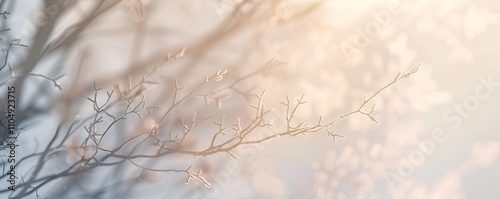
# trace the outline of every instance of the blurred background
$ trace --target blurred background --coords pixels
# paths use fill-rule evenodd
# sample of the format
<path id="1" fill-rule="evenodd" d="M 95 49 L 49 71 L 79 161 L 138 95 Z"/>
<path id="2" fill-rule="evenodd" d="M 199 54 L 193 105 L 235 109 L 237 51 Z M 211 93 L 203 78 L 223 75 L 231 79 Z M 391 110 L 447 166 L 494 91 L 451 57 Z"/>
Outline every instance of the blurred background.
<path id="1" fill-rule="evenodd" d="M 153 164 L 170 168 L 190 165 L 202 171 L 211 188 L 194 178 L 187 184 L 183 174 L 140 171 L 130 165 L 117 168 L 122 171 L 106 178 L 106 169 L 92 171 L 85 179 L 65 179 L 53 181 L 40 188 L 38 194 L 48 198 L 81 197 L 108 198 L 315 198 L 494 198 L 500 194 L 496 186 L 500 181 L 500 138 L 496 113 L 499 109 L 500 73 L 498 53 L 500 26 L 500 3 L 492 0 L 376 0 L 369 1 L 319 0 L 315 1 L 295 0 L 252 1 L 230 0 L 129 0 L 100 3 L 96 1 L 17 1 L 2 1 L 2 11 L 7 10 L 11 13 L 1 25 L 12 30 L 2 33 L 2 38 L 17 38 L 30 47 L 12 49 L 9 61 L 14 68 L 0 71 L 1 81 L 14 82 L 10 72 L 43 74 L 56 82 L 34 77 L 26 79 L 19 90 L 24 94 L 18 103 L 25 108 L 28 126 L 21 131 L 18 154 L 23 157 L 43 149 L 62 121 L 67 117 L 77 120 L 93 114 L 93 107 L 84 98 L 93 95 L 93 84 L 112 90 L 117 83 L 125 87 L 129 78 L 136 81 L 170 52 L 176 59 L 155 72 L 153 79 L 156 83 L 145 88 L 144 95 L 150 104 L 158 103 L 168 105 L 172 99 L 174 77 L 182 87 L 190 88 L 218 72 L 227 70 L 219 84 L 211 84 L 202 92 L 209 92 L 228 85 L 258 71 L 255 75 L 238 83 L 238 87 L 230 93 L 218 93 L 209 99 L 195 99 L 175 110 L 163 123 L 171 130 L 182 128 L 176 122 L 181 118 L 191 118 L 194 112 L 219 118 L 224 115 L 228 124 L 240 117 L 243 122 L 252 118 L 253 110 L 247 105 L 255 102 L 255 97 L 249 100 L 247 94 L 266 93 L 264 103 L 272 109 L 269 119 L 276 127 L 262 133 L 276 133 L 285 128 L 283 117 L 286 109 L 278 103 L 289 97 L 294 99 L 304 94 L 305 103 L 297 113 L 298 119 L 315 123 L 321 114 L 327 122 L 360 107 L 365 93 L 369 96 L 394 79 L 401 70 L 407 72 L 422 63 L 417 73 L 396 83 L 377 95 L 366 109 L 375 104 L 378 125 L 362 114 L 354 114 L 336 123 L 331 129 L 344 137 L 333 140 L 323 131 L 296 136 L 284 136 L 258 144 L 242 146 L 234 150 L 237 160 L 224 153 L 203 158 L 179 154 Z M 143 118 L 135 118 L 122 125 L 110 139 L 125 139 L 137 125 L 145 124 Z M 203 146 L 217 129 L 213 126 L 203 126 L 190 143 L 194 146 Z M 70 151 L 67 147 L 57 163 L 47 166 L 55 171 L 68 165 Z M 120 185 L 116 183 L 138 172 L 145 173 L 133 184 Z M 40 41 L 40 31 L 55 21 L 47 37 Z M 33 56 L 37 59 L 29 71 L 22 69 Z M 148 115 L 155 125 L 162 112 Z M 29 172 L 32 165 L 18 167 L 20 173 Z M 91 185 L 87 182 L 103 182 L 99 185 Z"/>

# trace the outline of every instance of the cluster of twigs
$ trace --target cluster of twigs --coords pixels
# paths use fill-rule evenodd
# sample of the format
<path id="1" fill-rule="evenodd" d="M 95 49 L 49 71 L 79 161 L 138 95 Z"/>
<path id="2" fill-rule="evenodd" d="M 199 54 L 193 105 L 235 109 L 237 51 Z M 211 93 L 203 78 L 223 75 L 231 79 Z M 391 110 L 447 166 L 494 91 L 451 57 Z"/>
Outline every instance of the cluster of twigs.
<path id="1" fill-rule="evenodd" d="M 244 80 L 239 79 L 225 87 L 209 93 L 198 93 L 199 88 L 212 81 L 216 82 L 221 80 L 227 71 L 218 71 L 213 75 L 207 77 L 183 95 L 181 91 L 188 89 L 179 85 L 175 79 L 173 98 L 170 105 L 163 109 L 156 103 L 151 106 L 146 106 L 146 100 L 143 94 L 146 84 L 157 83 L 149 80 L 153 73 L 173 58 L 181 58 L 179 56 L 168 56 L 163 62 L 155 66 L 135 84 L 129 78 L 127 87 L 122 89 L 117 83 L 112 90 L 105 92 L 105 101 L 98 101 L 103 90 L 94 84 L 94 97 L 86 99 L 91 103 L 95 113 L 84 119 L 71 122 L 66 129 L 62 122 L 47 147 L 41 152 L 24 157 L 16 164 L 20 164 L 33 158 L 38 159 L 33 171 L 23 175 L 29 179 L 18 186 L 23 188 L 21 194 L 28 195 L 49 182 L 63 177 L 81 174 L 103 166 L 115 165 L 129 162 L 141 169 L 149 171 L 185 173 L 187 177 L 186 183 L 195 178 L 210 188 L 211 184 L 203 177 L 201 170 L 194 171 L 192 165 L 185 169 L 163 168 L 155 168 L 141 164 L 139 160 L 156 159 L 175 154 L 205 157 L 219 153 L 225 153 L 236 159 L 238 157 L 231 152 L 238 147 L 251 144 L 257 144 L 283 136 L 295 136 L 322 131 L 326 131 L 333 139 L 343 136 L 331 130 L 335 123 L 353 114 L 361 114 L 366 116 L 374 122 L 378 123 L 374 116 L 375 110 L 374 106 L 368 111 L 363 110 L 374 97 L 387 88 L 404 78 L 408 77 L 416 72 L 420 65 L 407 73 L 399 73 L 392 82 L 380 87 L 378 91 L 369 96 L 365 96 L 361 104 L 357 109 L 328 122 L 323 121 L 321 115 L 316 122 L 304 121 L 297 121 L 297 112 L 302 105 L 306 103 L 304 94 L 293 102 L 288 96 L 281 104 L 285 107 L 286 112 L 283 117 L 286 122 L 284 129 L 279 129 L 280 132 L 260 138 L 250 138 L 250 135 L 274 126 L 266 117 L 270 111 L 263 102 L 265 91 L 255 96 L 258 101 L 250 106 L 254 113 L 252 119 L 246 123 L 238 118 L 236 123 L 227 125 L 224 118 L 218 121 L 212 121 L 218 128 L 209 141 L 202 149 L 191 149 L 185 142 L 188 136 L 198 136 L 190 133 L 201 124 L 211 120 L 212 116 L 195 116 L 188 122 L 181 120 L 182 132 L 173 137 L 175 129 L 169 126 L 162 126 L 163 121 L 169 114 L 173 114 L 173 110 L 190 98 L 200 98 L 207 99 L 208 96 L 236 87 L 237 83 Z M 116 133 L 115 126 L 134 115 L 141 121 L 148 121 L 143 117 L 144 111 L 150 114 L 152 110 L 165 110 L 158 120 L 152 119 L 141 132 L 136 132 L 129 138 L 118 144 L 107 144 L 111 133 Z M 71 150 L 80 152 L 71 155 L 78 156 L 75 161 L 65 169 L 59 172 L 39 177 L 41 170 L 52 156 L 58 152 Z M 76 146 L 68 146 L 68 140 L 72 137 L 78 136 L 76 132 L 83 128 L 86 134 L 84 139 L 79 141 Z M 118 113 L 111 112 L 113 107 L 125 107 Z M 255 75 L 267 70 L 267 66 L 251 74 Z M 159 135 L 169 132 L 169 138 L 164 139 Z M 153 150 L 140 150 L 147 146 L 155 146 Z M 176 55 L 184 51 L 180 50 Z M 2 179 L 7 176 L 3 174 Z"/>
<path id="2" fill-rule="evenodd" d="M 306 94 L 293 100 L 289 97 L 279 103 L 284 107 L 283 128 L 276 127 L 269 118 L 272 109 L 264 104 L 265 90 L 256 91 L 240 89 L 239 85 L 259 75 L 267 75 L 272 68 L 283 63 L 271 61 L 260 68 L 222 85 L 224 78 L 231 71 L 219 69 L 192 86 L 181 86 L 177 78 L 173 78 L 171 98 L 167 103 L 160 103 L 147 98 L 147 86 L 162 84 L 152 78 L 164 65 L 182 58 L 186 52 L 185 47 L 174 53 L 167 53 L 159 63 L 133 64 L 142 67 L 132 67 L 123 73 L 126 78 L 125 86 L 114 82 L 94 82 L 92 86 L 79 91 L 78 95 L 85 96 L 86 103 L 91 105 L 92 113 L 75 119 L 75 112 L 67 107 L 61 114 L 61 120 L 47 143 L 42 143 L 43 148 L 17 160 L 15 166 L 19 168 L 25 165 L 31 165 L 30 169 L 22 172 L 19 176 L 22 180 L 17 185 L 16 191 L 10 194 L 10 198 L 22 198 L 35 194 L 38 198 L 38 190 L 42 187 L 60 180 L 88 173 L 103 168 L 131 165 L 142 171 L 180 173 L 186 175 L 186 184 L 195 179 L 208 187 L 212 187 L 202 170 L 193 165 L 178 168 L 172 165 L 154 166 L 154 163 L 175 155 L 181 155 L 193 157 L 207 157 L 217 154 L 225 154 L 237 160 L 234 150 L 241 146 L 261 143 L 284 136 L 296 136 L 319 132 L 325 132 L 335 140 L 344 136 L 332 130 L 335 124 L 345 118 L 355 114 L 364 115 L 377 124 L 375 104 L 367 112 L 366 108 L 375 96 L 402 79 L 407 78 L 419 70 L 420 64 L 407 73 L 401 72 L 390 82 L 371 95 L 366 95 L 358 108 L 331 121 L 325 121 L 321 115 L 314 121 L 299 120 L 298 113 L 306 102 Z M 198 115 L 194 112 L 189 120 L 181 116 L 178 127 L 172 125 L 169 119 L 177 114 L 178 109 L 193 99 L 197 99 L 209 106 L 214 103 L 220 108 L 225 100 L 230 97 L 227 93 L 243 96 L 250 103 L 251 119 L 241 119 L 246 116 L 228 118 L 224 115 L 218 121 L 214 115 Z M 204 56 L 204 52 L 226 36 L 242 27 L 244 19 L 252 18 L 262 4 L 255 5 L 247 12 L 241 12 L 252 1 L 242 1 L 215 32 L 207 37 L 191 52 L 192 57 L 186 65 L 193 65 Z M 98 3 L 94 12 L 74 25 L 73 29 L 68 29 L 64 37 L 58 37 L 47 44 L 35 42 L 31 49 L 38 56 L 46 56 L 58 49 L 65 48 L 78 37 L 82 30 L 102 13 L 116 5 L 117 1 L 109 4 Z M 20 86 L 28 76 L 40 78 L 50 81 L 59 91 L 65 91 L 58 81 L 61 76 L 54 78 L 32 72 L 40 57 L 30 57 L 23 65 L 19 75 L 14 74 L 14 69 L 6 62 L 0 67 L 0 71 L 8 68 L 10 76 L 0 82 L 0 86 L 13 79 Z M 59 156 L 66 156 L 66 164 L 62 169 L 52 172 L 46 170 Z M 37 40 L 46 40 L 55 23 L 54 19 L 40 29 Z M 17 40 L 9 40 L 6 57 L 11 46 L 24 46 Z M 129 176 L 128 182 L 136 182 L 143 177 L 143 172 L 136 176 Z M 251 136 L 271 129 L 274 133 L 261 137 Z M 29 107 L 20 116 L 20 121 L 28 118 Z M 202 126 L 210 123 L 215 126 L 213 131 Z M 201 141 L 196 147 L 190 141 L 194 139 Z M 0 180 L 4 180 L 9 176 L 3 171 Z M 198 130 L 204 131 L 203 137 L 194 132 Z M 0 193 L 11 191 L 2 186 Z M 206 87 L 217 85 L 207 93 Z M 73 102 L 64 105 L 77 106 Z M 144 70 L 144 65 L 152 66 Z M 246 110 L 247 106 L 240 109 Z M 298 17 L 303 14 L 299 12 Z"/>

